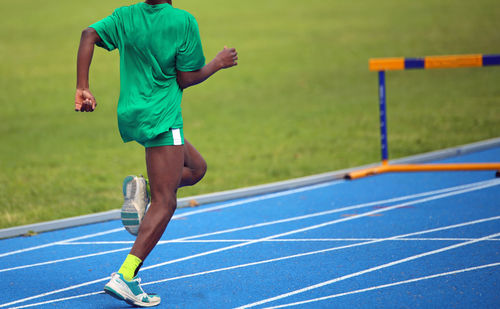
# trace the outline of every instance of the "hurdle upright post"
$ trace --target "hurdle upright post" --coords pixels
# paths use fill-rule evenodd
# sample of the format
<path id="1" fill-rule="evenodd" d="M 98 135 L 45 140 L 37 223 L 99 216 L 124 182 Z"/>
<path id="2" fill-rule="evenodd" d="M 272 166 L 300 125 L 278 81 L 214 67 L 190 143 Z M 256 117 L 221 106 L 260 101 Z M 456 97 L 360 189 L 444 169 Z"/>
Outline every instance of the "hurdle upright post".
<path id="1" fill-rule="evenodd" d="M 378 71 L 379 93 L 379 102 L 380 124 L 381 154 L 382 160 L 382 164 L 385 165 L 388 163 L 388 153 L 387 132 L 387 128 L 386 105 L 386 88 L 385 75 L 385 71 Z"/>

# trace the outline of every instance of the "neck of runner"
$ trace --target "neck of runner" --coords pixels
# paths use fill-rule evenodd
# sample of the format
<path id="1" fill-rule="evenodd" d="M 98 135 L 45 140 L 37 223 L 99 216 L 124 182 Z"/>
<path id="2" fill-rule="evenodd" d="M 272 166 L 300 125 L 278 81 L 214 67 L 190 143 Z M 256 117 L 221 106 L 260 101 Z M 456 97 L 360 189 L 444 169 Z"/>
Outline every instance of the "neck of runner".
<path id="1" fill-rule="evenodd" d="M 172 5 L 172 0 L 146 0 L 145 3 L 152 5 L 163 4 L 167 3 L 171 5 Z"/>

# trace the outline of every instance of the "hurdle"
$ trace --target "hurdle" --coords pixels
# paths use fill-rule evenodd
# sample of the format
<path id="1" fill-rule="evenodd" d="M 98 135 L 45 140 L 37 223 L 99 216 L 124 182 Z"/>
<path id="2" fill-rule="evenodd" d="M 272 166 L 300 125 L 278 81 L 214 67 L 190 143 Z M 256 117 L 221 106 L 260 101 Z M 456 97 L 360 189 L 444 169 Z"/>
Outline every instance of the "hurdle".
<path id="1" fill-rule="evenodd" d="M 467 163 L 433 164 L 389 164 L 387 132 L 386 101 L 386 71 L 397 70 L 452 68 L 477 67 L 500 66 L 500 54 L 491 54 L 489 55 L 477 54 L 464 55 L 429 56 L 421 58 L 406 58 L 402 57 L 394 58 L 373 58 L 369 60 L 369 70 L 378 72 L 379 100 L 380 124 L 380 136 L 382 161 L 380 166 L 378 166 L 348 173 L 345 178 L 350 179 L 357 179 L 363 177 L 384 173 L 393 172 L 413 172 L 436 171 L 463 171 L 496 170 L 496 176 L 500 177 L 500 162 L 490 163 Z"/>

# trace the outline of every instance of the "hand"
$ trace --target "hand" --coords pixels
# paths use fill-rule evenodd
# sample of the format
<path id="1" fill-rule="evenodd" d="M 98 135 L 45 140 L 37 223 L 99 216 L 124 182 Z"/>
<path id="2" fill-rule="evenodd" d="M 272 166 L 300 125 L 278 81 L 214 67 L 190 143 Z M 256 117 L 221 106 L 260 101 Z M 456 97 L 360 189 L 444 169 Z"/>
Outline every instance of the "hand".
<path id="1" fill-rule="evenodd" d="M 217 54 L 216 58 L 219 66 L 222 69 L 224 69 L 232 67 L 237 65 L 238 56 L 235 48 L 227 48 L 227 46 L 225 46 L 223 50 Z"/>
<path id="2" fill-rule="evenodd" d="M 86 112 L 92 112 L 96 109 L 97 103 L 94 97 L 90 91 L 91 90 L 85 89 L 78 89 L 76 90 L 75 99 L 75 111 Z"/>

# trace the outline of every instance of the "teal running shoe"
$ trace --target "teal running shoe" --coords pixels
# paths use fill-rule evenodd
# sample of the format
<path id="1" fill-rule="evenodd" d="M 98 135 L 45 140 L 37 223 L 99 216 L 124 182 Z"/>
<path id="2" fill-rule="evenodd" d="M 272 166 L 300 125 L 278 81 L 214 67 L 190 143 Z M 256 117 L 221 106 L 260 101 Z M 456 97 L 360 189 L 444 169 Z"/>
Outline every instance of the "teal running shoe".
<path id="1" fill-rule="evenodd" d="M 133 235 L 137 236 L 139 229 L 141 223 L 148 206 L 150 200 L 147 188 L 147 182 L 143 176 L 128 176 L 124 179 L 123 186 L 124 201 L 121 212 L 121 217 L 122 223 L 126 230 Z"/>
<path id="2" fill-rule="evenodd" d="M 111 280 L 106 284 L 104 288 L 104 292 L 117 299 L 122 300 L 126 302 L 131 305 L 141 307 L 151 307 L 159 305 L 161 301 L 160 297 L 154 294 L 147 295 L 144 291 L 140 285 L 140 278 L 136 277 L 130 281 L 125 280 L 122 274 L 118 273 L 113 273 L 111 276 Z"/>

